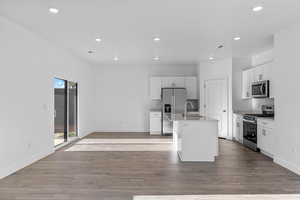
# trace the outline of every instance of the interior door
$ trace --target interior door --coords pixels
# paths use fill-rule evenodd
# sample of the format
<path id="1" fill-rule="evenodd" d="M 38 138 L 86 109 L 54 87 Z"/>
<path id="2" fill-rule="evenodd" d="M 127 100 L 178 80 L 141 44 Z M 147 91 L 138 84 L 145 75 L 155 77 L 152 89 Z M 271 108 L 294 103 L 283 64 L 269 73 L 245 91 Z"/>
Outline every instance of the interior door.
<path id="1" fill-rule="evenodd" d="M 227 138 L 228 136 L 228 91 L 227 80 L 225 79 L 216 79 L 212 80 L 209 80 L 205 81 L 205 105 L 204 103 L 205 111 L 205 115 L 212 118 L 219 120 L 219 137 L 223 138 Z"/>

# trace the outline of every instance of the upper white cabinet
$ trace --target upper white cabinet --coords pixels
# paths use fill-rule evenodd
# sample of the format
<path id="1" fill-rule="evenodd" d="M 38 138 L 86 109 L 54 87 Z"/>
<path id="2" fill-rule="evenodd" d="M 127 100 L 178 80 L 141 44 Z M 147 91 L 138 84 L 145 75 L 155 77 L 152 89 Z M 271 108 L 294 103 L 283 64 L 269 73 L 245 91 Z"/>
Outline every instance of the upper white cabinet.
<path id="1" fill-rule="evenodd" d="M 246 70 L 242 72 L 242 98 L 244 99 L 251 98 L 251 85 L 253 81 L 253 75 L 250 70 Z"/>
<path id="2" fill-rule="evenodd" d="M 197 77 L 151 77 L 150 80 L 150 96 L 152 100 L 157 100 L 161 99 L 161 88 L 168 87 L 183 87 L 187 89 L 187 99 L 197 99 Z"/>
<path id="3" fill-rule="evenodd" d="M 270 97 L 274 97 L 273 91 L 272 76 L 271 72 L 272 62 L 270 62 L 265 64 L 246 70 L 245 69 L 242 73 L 242 98 L 244 99 L 251 98 L 251 86 L 253 82 L 255 82 L 265 80 L 269 80 L 270 82 Z"/>
<path id="4" fill-rule="evenodd" d="M 161 99 L 161 87 L 162 83 L 160 82 L 162 82 L 160 77 L 151 77 L 150 80 L 150 95 L 152 100 L 157 100 Z"/>
<path id="5" fill-rule="evenodd" d="M 197 99 L 197 78 L 195 77 L 185 77 L 185 87 L 187 90 L 187 99 Z"/>
<path id="6" fill-rule="evenodd" d="M 183 77 L 161 77 L 162 83 L 162 87 L 184 87 L 185 78 Z"/>
<path id="7" fill-rule="evenodd" d="M 274 86 L 273 82 L 274 84 L 273 80 L 274 81 L 272 73 L 272 70 L 273 62 L 269 62 L 271 63 L 267 63 L 263 65 L 262 66 L 264 70 L 264 80 L 269 80 L 270 84 L 269 88 L 269 92 L 270 94 L 269 93 L 270 98 L 273 98 L 274 96 Z"/>

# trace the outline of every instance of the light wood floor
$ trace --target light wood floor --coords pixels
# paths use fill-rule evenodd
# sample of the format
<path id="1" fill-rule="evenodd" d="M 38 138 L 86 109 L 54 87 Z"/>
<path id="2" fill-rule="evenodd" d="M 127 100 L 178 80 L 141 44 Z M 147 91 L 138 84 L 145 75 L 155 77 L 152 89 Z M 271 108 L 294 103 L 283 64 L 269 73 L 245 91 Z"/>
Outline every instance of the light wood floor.
<path id="1" fill-rule="evenodd" d="M 64 151 L 67 147 L 56 152 L 48 157 L 37 162 L 0 181 L 0 200 L 72 200 L 131 200 L 133 195 L 155 195 L 230 194 L 300 194 L 300 177 L 293 173 L 275 164 L 268 158 L 231 141 L 220 140 L 220 155 L 215 163 L 180 163 L 176 155 L 171 152 L 68 152 Z M 86 138 L 144 138 L 149 136 L 142 134 L 123 133 L 107 134 L 101 134 L 93 133 Z"/>

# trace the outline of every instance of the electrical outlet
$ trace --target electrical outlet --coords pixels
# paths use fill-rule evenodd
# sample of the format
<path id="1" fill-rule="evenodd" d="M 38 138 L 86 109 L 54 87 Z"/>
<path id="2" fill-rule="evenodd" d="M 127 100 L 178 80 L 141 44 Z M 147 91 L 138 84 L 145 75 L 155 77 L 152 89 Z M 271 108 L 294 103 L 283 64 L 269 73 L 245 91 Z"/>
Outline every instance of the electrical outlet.
<path id="1" fill-rule="evenodd" d="M 292 153 L 296 153 L 296 150 L 293 146 L 292 149 Z"/>

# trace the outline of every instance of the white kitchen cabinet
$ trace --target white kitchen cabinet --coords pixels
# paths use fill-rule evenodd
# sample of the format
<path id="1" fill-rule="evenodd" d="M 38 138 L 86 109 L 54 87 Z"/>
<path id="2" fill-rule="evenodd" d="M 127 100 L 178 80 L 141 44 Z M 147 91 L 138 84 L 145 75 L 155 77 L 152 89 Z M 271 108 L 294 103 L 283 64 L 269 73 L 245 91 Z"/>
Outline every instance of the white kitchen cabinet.
<path id="1" fill-rule="evenodd" d="M 162 83 L 162 87 L 184 87 L 185 80 L 184 77 L 161 77 Z"/>
<path id="2" fill-rule="evenodd" d="M 198 98 L 197 91 L 197 77 L 185 77 L 185 78 L 184 82 L 185 80 L 184 86 L 187 90 L 187 99 L 196 99 Z"/>
<path id="3" fill-rule="evenodd" d="M 243 116 L 238 114 L 234 114 L 233 117 L 233 136 L 235 140 L 241 143 L 243 143 Z"/>
<path id="4" fill-rule="evenodd" d="M 244 70 L 242 73 L 242 98 L 244 99 L 251 98 L 251 86 L 253 82 L 255 82 L 265 80 L 269 80 L 270 82 L 270 95 L 269 95 L 271 98 L 274 97 L 273 88 L 273 83 L 271 70 L 272 64 L 272 62 L 271 62 L 264 64 L 250 69 Z"/>
<path id="5" fill-rule="evenodd" d="M 160 100 L 161 98 L 161 88 L 168 87 L 182 87 L 187 89 L 187 99 L 196 99 L 198 98 L 197 81 L 197 77 L 151 77 L 150 80 L 150 94 L 151 100 Z"/>
<path id="6" fill-rule="evenodd" d="M 216 120 L 207 119 L 203 118 L 198 120 L 175 120 L 173 124 L 173 144 L 178 153 L 179 157 L 182 162 L 215 162 L 215 157 L 219 155 L 218 144 L 218 121 Z"/>
<path id="7" fill-rule="evenodd" d="M 248 70 L 246 70 L 242 72 L 242 98 L 245 99 L 251 98 L 251 85 L 253 81 L 253 75 L 252 71 Z"/>
<path id="8" fill-rule="evenodd" d="M 161 112 L 159 111 L 151 111 L 150 114 L 150 135 L 160 135 L 161 133 Z"/>
<path id="9" fill-rule="evenodd" d="M 270 63 L 267 63 L 263 65 L 262 65 L 264 72 L 264 80 L 269 80 L 270 84 L 269 89 L 269 94 L 270 98 L 274 98 L 274 90 L 273 79 L 272 70 L 273 62 L 268 62 Z"/>
<path id="10" fill-rule="evenodd" d="M 150 96 L 152 100 L 157 100 L 161 99 L 161 90 L 162 84 L 161 77 L 151 77 L 150 80 Z"/>
<path id="11" fill-rule="evenodd" d="M 257 146 L 261 151 L 264 154 L 268 156 L 273 157 L 274 153 L 275 143 L 275 137 L 273 129 L 274 125 L 274 122 L 271 120 L 258 119 L 257 124 Z"/>

